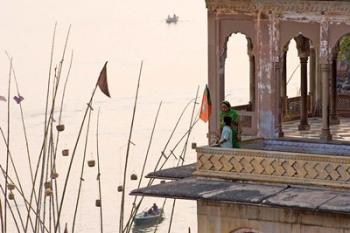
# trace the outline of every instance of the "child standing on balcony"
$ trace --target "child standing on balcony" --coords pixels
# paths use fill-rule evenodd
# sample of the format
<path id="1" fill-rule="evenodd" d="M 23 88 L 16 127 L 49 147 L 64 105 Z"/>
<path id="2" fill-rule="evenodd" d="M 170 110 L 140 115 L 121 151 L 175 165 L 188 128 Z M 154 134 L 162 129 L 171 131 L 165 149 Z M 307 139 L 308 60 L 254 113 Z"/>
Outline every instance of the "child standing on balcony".
<path id="1" fill-rule="evenodd" d="M 241 131 L 239 121 L 239 116 L 237 112 L 233 109 L 228 101 L 222 101 L 221 106 L 220 121 L 221 133 L 223 130 L 224 124 L 225 126 L 224 119 L 225 117 L 229 117 L 231 120 L 230 126 L 232 130 L 232 142 L 233 148 L 240 148 L 240 144 L 239 143 L 241 139 L 240 138 Z"/>
<path id="2" fill-rule="evenodd" d="M 222 129 L 221 136 L 219 143 L 220 147 L 225 148 L 233 148 L 232 139 L 232 130 L 230 126 L 231 126 L 231 118 L 229 117 L 224 117 L 224 125 Z"/>

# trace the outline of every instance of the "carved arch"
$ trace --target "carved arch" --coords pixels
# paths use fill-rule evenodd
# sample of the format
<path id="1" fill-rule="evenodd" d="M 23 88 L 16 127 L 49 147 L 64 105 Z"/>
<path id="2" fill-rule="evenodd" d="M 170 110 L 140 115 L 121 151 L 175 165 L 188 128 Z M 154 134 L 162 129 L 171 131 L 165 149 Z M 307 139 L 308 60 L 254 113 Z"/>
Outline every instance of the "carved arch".
<path id="1" fill-rule="evenodd" d="M 331 51 L 333 51 L 337 45 L 344 36 L 350 35 L 350 25 L 340 24 L 337 25 L 331 24 L 329 30 L 329 47 Z"/>
<path id="2" fill-rule="evenodd" d="M 227 43 L 232 34 L 236 34 L 240 33 L 246 36 L 250 41 L 253 48 L 253 45 L 256 40 L 256 36 L 255 25 L 254 21 L 246 20 L 230 19 L 232 20 L 226 19 L 225 20 L 221 20 L 220 27 L 220 44 L 219 46 L 220 50 L 220 54 L 222 54 L 227 47 Z"/>
<path id="3" fill-rule="evenodd" d="M 280 30 L 281 44 L 282 48 L 293 38 L 301 34 L 302 35 L 312 41 L 312 45 L 315 47 L 319 47 L 320 35 L 320 24 L 316 23 L 305 23 L 293 22 L 281 21 Z"/>
<path id="4" fill-rule="evenodd" d="M 241 32 L 234 32 L 224 38 L 224 41 L 220 47 L 220 57 L 224 56 L 224 58 L 226 58 L 227 50 L 227 45 L 230 38 L 233 34 L 241 34 L 245 36 L 246 37 L 247 45 L 247 51 L 249 56 L 254 56 L 255 53 L 253 41 L 249 36 Z"/>
<path id="5" fill-rule="evenodd" d="M 310 54 L 310 49 L 313 47 L 315 47 L 315 43 L 309 38 L 303 34 L 301 33 L 300 35 L 299 33 L 297 34 L 292 36 L 287 42 L 282 44 L 282 48 L 281 50 L 282 54 L 279 55 L 283 56 L 283 52 L 287 52 L 289 49 L 290 41 L 293 40 L 295 41 L 297 48 L 296 48 L 298 51 L 298 56 L 300 57 L 309 56 Z"/>
<path id="6" fill-rule="evenodd" d="M 229 232 L 232 233 L 261 233 L 263 232 L 250 228 L 239 228 L 241 229 L 236 229 L 236 230 Z"/>

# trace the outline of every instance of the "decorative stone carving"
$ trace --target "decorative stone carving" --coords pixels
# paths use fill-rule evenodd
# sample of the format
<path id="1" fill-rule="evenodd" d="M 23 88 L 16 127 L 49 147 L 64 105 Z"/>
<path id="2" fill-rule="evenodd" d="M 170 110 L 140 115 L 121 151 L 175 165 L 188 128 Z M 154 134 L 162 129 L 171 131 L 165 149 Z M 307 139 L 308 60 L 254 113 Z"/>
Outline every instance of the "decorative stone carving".
<path id="1" fill-rule="evenodd" d="M 197 171 L 194 173 L 199 176 L 211 177 L 229 179 L 233 179 L 257 181 L 285 183 L 324 185 L 345 188 L 350 188 L 350 157 L 325 155 L 305 154 L 269 151 L 241 149 L 236 150 L 197 148 Z"/>
<path id="2" fill-rule="evenodd" d="M 310 1 L 306 0 L 302 1 L 278 0 L 257 0 L 253 1 L 233 0 L 206 0 L 206 5 L 209 10 L 216 10 L 223 13 L 246 12 L 262 11 L 266 12 L 273 11 L 277 13 L 290 12 L 316 13 L 319 14 L 322 12 L 331 12 L 332 14 L 349 15 L 350 13 L 350 2 L 338 2 L 335 4 L 331 1 Z"/>

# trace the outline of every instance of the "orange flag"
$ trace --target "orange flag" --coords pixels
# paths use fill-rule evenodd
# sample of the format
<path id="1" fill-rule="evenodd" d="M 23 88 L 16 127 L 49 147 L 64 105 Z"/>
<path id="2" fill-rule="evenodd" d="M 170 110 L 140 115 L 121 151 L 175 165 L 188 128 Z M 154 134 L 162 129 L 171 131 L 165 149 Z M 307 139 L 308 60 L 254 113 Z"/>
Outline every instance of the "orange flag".
<path id="1" fill-rule="evenodd" d="M 205 122 L 207 122 L 209 120 L 211 112 L 211 107 L 212 109 L 210 94 L 208 86 L 206 85 L 205 89 L 203 94 L 202 101 L 201 105 L 199 118 Z"/>
<path id="2" fill-rule="evenodd" d="M 106 96 L 110 97 L 109 88 L 108 90 L 107 75 L 107 61 L 106 61 L 101 71 L 99 76 L 98 81 L 97 83 L 100 89 Z"/>

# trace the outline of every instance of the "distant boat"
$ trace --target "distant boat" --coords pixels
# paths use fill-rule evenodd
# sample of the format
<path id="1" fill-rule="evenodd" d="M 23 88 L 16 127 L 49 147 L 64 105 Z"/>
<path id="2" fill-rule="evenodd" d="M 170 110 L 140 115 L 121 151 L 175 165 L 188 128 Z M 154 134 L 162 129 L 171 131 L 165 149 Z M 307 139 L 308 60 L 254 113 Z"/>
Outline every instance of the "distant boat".
<path id="1" fill-rule="evenodd" d="M 178 16 L 175 14 L 173 14 L 173 16 L 168 15 L 168 17 L 166 19 L 166 23 L 168 24 L 175 23 L 176 24 L 178 22 L 179 16 Z"/>
<path id="2" fill-rule="evenodd" d="M 134 224 L 136 225 L 153 224 L 161 222 L 163 213 L 163 211 L 160 207 L 157 211 L 151 211 L 153 212 L 146 211 L 142 211 L 142 212 L 137 214 L 134 219 Z"/>

